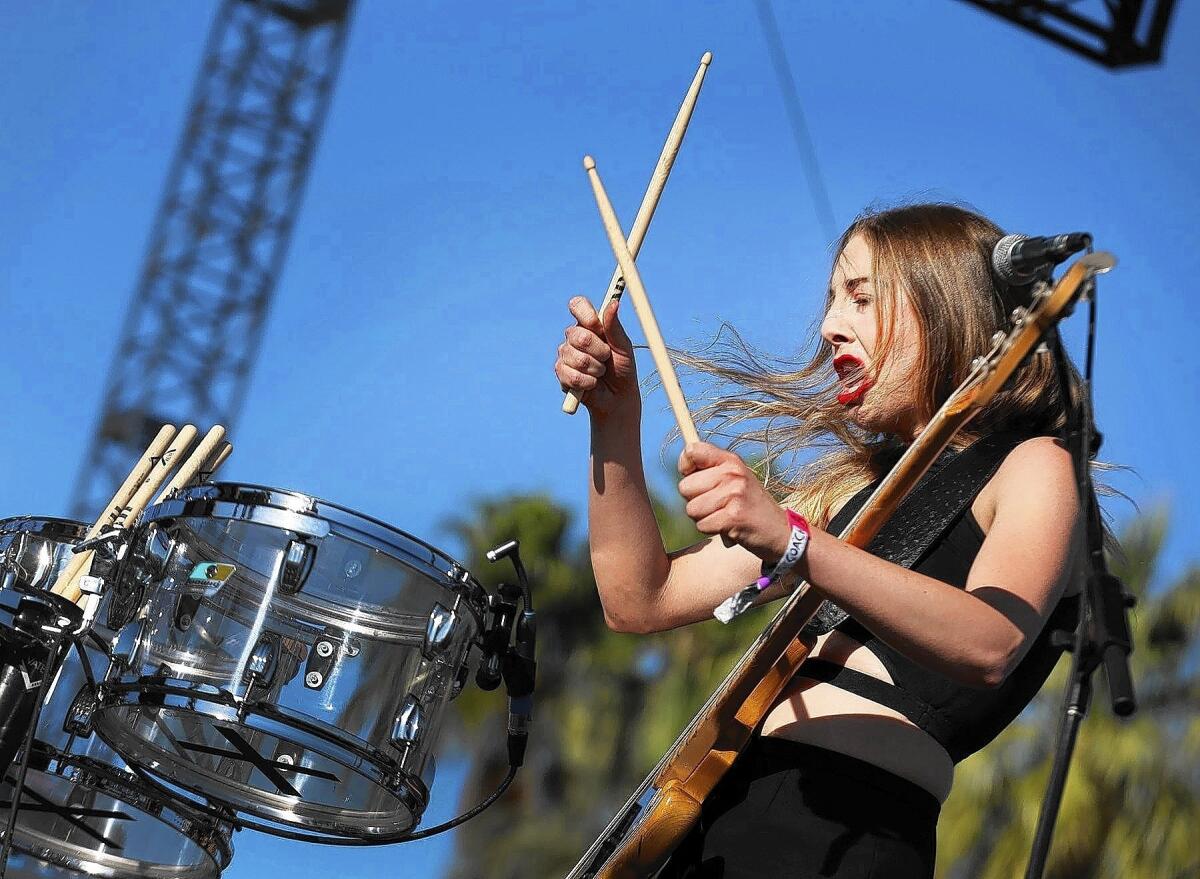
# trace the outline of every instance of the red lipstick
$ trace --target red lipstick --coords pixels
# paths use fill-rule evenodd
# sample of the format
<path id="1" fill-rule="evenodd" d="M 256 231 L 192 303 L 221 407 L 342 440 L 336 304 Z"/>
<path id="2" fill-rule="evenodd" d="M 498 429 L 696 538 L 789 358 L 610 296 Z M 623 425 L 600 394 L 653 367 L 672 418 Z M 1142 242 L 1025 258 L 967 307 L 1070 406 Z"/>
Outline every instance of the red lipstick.
<path id="1" fill-rule="evenodd" d="M 837 399 L 843 406 L 859 400 L 872 385 L 873 381 L 868 374 L 862 361 L 852 355 L 844 354 L 835 358 L 833 366 L 842 384 L 842 389 L 837 395 Z"/>

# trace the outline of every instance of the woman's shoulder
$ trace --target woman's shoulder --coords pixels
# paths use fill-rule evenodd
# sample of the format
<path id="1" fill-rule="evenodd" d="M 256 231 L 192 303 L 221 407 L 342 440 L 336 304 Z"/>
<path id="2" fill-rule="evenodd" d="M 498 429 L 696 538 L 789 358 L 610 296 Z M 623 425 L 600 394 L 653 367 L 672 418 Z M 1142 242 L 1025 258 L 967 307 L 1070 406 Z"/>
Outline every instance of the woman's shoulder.
<path id="1" fill-rule="evenodd" d="M 1065 479 L 1070 486 L 1074 485 L 1074 469 L 1071 455 L 1059 438 L 1051 436 L 1037 436 L 1025 440 L 1014 447 L 1001 464 L 993 480 L 997 485 L 1013 484 L 1023 488 L 1036 489 L 1035 483 L 1049 480 L 1055 489 L 1062 487 L 1060 483 Z"/>
<path id="2" fill-rule="evenodd" d="M 1037 436 L 1023 441 L 1010 451 L 980 495 L 975 517 L 990 524 L 1000 507 L 1030 510 L 1034 508 L 1053 508 L 1065 518 L 1073 519 L 1078 509 L 1078 502 L 1073 461 L 1070 453 L 1058 438 L 1050 436 Z"/>

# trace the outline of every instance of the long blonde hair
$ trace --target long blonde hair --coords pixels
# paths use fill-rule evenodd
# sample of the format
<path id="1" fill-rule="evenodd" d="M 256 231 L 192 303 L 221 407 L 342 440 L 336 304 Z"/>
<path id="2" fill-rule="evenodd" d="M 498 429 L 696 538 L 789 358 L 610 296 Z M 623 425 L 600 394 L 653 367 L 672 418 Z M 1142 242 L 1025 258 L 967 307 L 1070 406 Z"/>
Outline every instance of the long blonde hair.
<path id="1" fill-rule="evenodd" d="M 860 489 L 882 475 L 899 443 L 895 439 L 867 432 L 852 421 L 837 401 L 831 347 L 814 333 L 804 362 L 772 358 L 754 350 L 731 327 L 724 327 L 706 354 L 676 353 L 682 364 L 718 380 L 711 400 L 696 413 L 711 435 L 725 437 L 730 448 L 752 444 L 763 467 L 770 475 L 767 482 L 781 502 L 823 526 L 839 506 Z M 906 296 L 914 308 L 922 341 L 918 369 L 921 416 L 928 419 L 969 373 L 972 358 L 988 350 L 993 333 L 1007 328 L 1008 315 L 1022 293 L 994 283 L 990 267 L 991 253 L 1004 232 L 982 215 L 952 204 L 933 203 L 864 212 L 846 230 L 835 245 L 835 262 L 851 238 L 861 235 L 871 248 L 876 295 L 873 301 L 882 335 L 879 349 L 871 355 L 876 367 L 886 359 L 898 297 Z M 1057 432 L 1063 425 L 1065 414 L 1053 358 L 1035 354 L 1015 374 L 1005 389 L 990 401 L 954 441 L 961 447 L 990 432 L 1017 430 L 1032 434 Z M 815 448 L 823 451 L 814 459 L 798 463 L 798 453 Z M 1072 366 L 1073 397 L 1080 383 Z"/>

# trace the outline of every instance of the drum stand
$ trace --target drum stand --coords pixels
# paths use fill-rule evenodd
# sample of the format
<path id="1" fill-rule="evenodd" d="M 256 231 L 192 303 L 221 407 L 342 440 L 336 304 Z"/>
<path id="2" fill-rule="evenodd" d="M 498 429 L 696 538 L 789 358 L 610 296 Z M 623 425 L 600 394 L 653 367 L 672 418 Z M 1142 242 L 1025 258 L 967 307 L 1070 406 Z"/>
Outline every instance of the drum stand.
<path id="1" fill-rule="evenodd" d="M 81 643 L 91 626 L 99 596 L 105 581 L 101 576 L 81 577 L 80 586 L 87 600 L 82 606 L 47 590 L 21 596 L 11 627 L 0 628 L 0 636 L 6 655 L 3 698 L 13 706 L 0 745 L 0 770 L 7 781 L 15 755 L 19 753 L 16 776 L 11 781 L 11 795 L 0 854 L 0 879 L 5 875 L 32 755 L 34 741 L 49 683 L 55 678 L 68 651 L 73 647 L 78 649 L 87 680 L 94 690 L 95 682 Z M 76 546 L 73 551 L 96 550 L 95 569 L 109 574 L 120 553 L 119 544 L 113 539 L 120 536 L 119 532 L 111 532 Z M 36 685 L 29 678 L 30 672 L 41 675 Z M 5 581 L 14 579 L 10 573 Z"/>
<path id="2" fill-rule="evenodd" d="M 22 597 L 13 621 L 13 628 L 5 633 L 17 643 L 9 645 L 9 650 L 15 648 L 26 658 L 20 673 L 25 674 L 28 668 L 40 669 L 40 679 L 35 686 L 27 680 L 23 703 L 19 708 L 18 721 L 24 728 L 23 740 L 20 744 L 16 775 L 10 784 L 11 796 L 0 859 L 0 878 L 5 874 L 26 779 L 32 756 L 31 752 L 48 684 L 57 673 L 65 655 L 84 627 L 83 612 L 72 602 L 48 592 L 43 595 Z M 11 764 L 4 769 L 6 781 Z"/>

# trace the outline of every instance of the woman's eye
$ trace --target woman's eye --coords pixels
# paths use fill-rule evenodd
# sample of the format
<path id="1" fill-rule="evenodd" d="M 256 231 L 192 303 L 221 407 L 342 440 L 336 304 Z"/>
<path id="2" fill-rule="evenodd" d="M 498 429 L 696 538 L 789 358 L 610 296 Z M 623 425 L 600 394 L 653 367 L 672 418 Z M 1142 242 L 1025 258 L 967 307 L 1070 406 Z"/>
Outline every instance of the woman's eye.
<path id="1" fill-rule="evenodd" d="M 858 307 L 864 307 L 871 303 L 870 297 L 863 295 L 856 295 L 851 300 L 854 305 Z"/>

